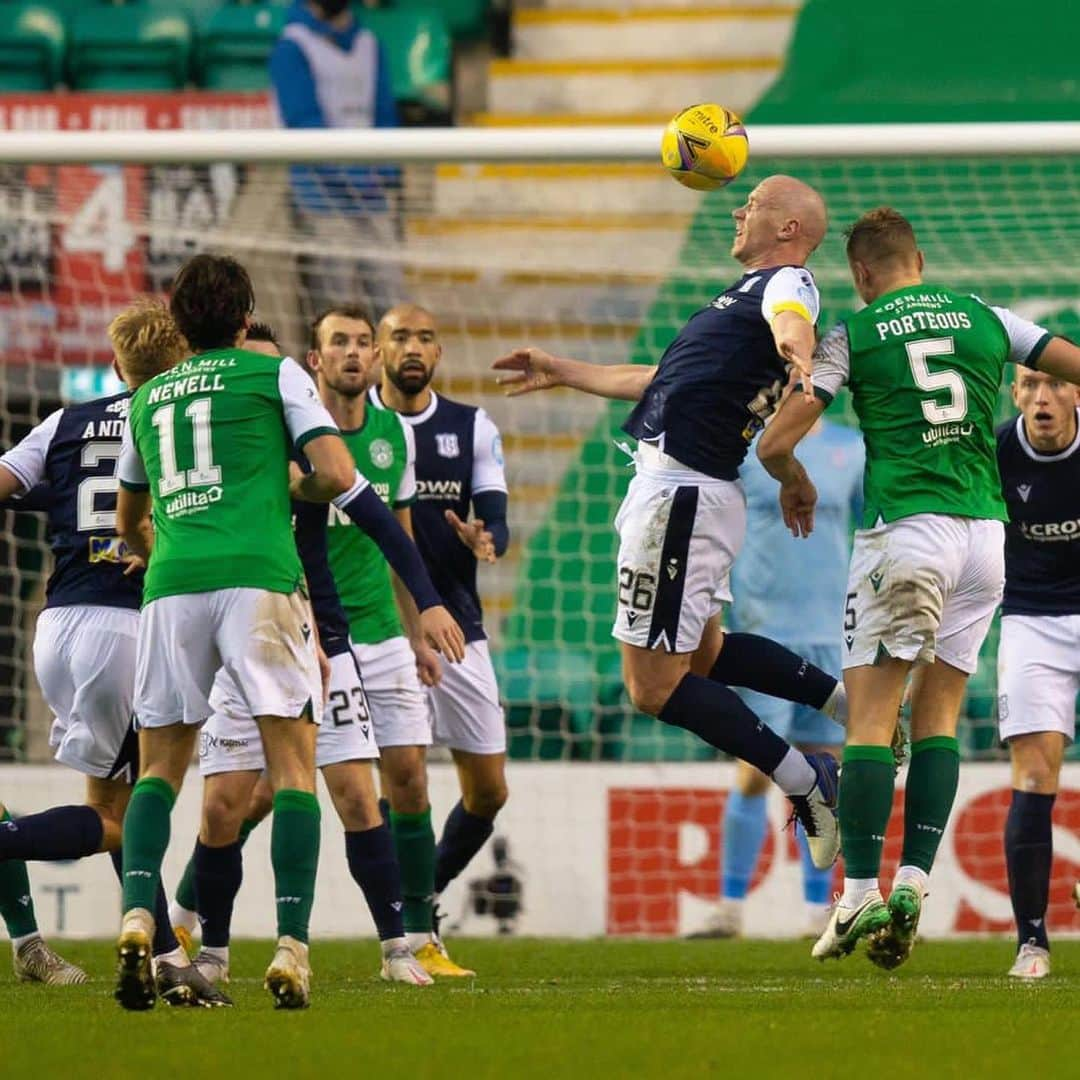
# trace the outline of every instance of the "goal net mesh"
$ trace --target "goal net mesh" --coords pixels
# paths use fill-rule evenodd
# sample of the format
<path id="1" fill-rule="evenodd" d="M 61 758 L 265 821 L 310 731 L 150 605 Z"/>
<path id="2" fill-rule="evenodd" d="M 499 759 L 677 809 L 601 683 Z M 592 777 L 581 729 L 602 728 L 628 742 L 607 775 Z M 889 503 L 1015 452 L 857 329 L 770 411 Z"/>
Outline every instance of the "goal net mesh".
<path id="1" fill-rule="evenodd" d="M 55 407 L 113 391 L 104 327 L 118 308 L 139 293 L 164 291 L 182 258 L 197 250 L 228 251 L 247 264 L 255 283 L 259 316 L 273 324 L 289 352 L 304 351 L 310 314 L 326 300 L 360 300 L 377 308 L 405 298 L 427 306 L 437 318 L 444 352 L 436 389 L 487 409 L 503 432 L 510 493 L 511 550 L 497 566 L 481 570 L 488 625 L 510 726 L 512 756 L 520 758 L 607 761 L 706 760 L 710 747 L 635 713 L 627 700 L 609 631 L 614 608 L 614 513 L 631 474 L 614 440 L 628 407 L 561 391 L 508 400 L 494 381 L 489 364 L 508 347 L 529 343 L 594 362 L 655 362 L 685 318 L 733 279 L 730 212 L 760 178 L 782 170 L 816 185 L 827 198 L 833 226 L 812 265 L 822 292 L 822 328 L 854 308 L 840 230 L 871 206 L 889 203 L 911 216 L 926 254 L 928 279 L 971 291 L 1070 335 L 1080 319 L 1080 159 L 1055 156 L 1041 159 L 753 160 L 732 188 L 704 196 L 684 191 L 651 162 L 342 166 L 2 165 L 0 171 L 0 445 L 6 450 Z M 33 680 L 30 645 L 49 562 L 42 521 L 8 512 L 0 542 L 0 723 L 4 756 L 40 759 L 47 720 Z M 962 744 L 969 755 L 994 756 L 994 629 L 966 702 Z M 842 399 L 830 414 L 839 422 L 853 422 Z M 780 575 L 775 588 L 798 587 Z M 1001 418 L 1010 410 L 1003 388 Z"/>

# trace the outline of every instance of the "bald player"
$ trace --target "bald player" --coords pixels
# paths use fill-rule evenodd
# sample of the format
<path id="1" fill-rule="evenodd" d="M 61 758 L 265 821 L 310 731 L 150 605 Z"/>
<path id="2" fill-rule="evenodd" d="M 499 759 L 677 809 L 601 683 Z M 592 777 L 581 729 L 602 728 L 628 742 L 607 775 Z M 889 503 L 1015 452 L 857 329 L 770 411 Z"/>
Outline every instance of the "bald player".
<path id="1" fill-rule="evenodd" d="M 767 727 L 731 688 L 736 685 L 807 705 L 843 722 L 846 698 L 836 679 L 770 639 L 751 634 L 721 633 L 717 617 L 723 601 L 730 601 L 729 571 L 745 536 L 746 508 L 737 473 L 751 442 L 775 409 L 793 366 L 803 376 L 804 394 L 810 392 L 806 349 L 813 347 L 820 296 L 805 264 L 825 235 L 828 215 L 817 191 L 792 177 L 777 175 L 763 180 L 733 214 L 735 227 L 731 253 L 745 273 L 688 320 L 655 367 L 637 364 L 600 366 L 551 355 L 534 347 L 518 350 L 495 361 L 514 394 L 561 385 L 611 398 L 638 401 L 623 430 L 637 439 L 636 472 L 614 523 L 619 535 L 617 613 L 612 633 L 621 643 L 625 683 L 634 706 L 664 722 L 689 730 L 717 749 L 741 758 L 772 778 L 787 795 L 804 830 L 815 866 L 831 866 L 839 847 L 835 810 L 838 771 L 832 757 L 800 754 Z M 777 566 L 777 579 L 791 574 L 792 566 Z"/>

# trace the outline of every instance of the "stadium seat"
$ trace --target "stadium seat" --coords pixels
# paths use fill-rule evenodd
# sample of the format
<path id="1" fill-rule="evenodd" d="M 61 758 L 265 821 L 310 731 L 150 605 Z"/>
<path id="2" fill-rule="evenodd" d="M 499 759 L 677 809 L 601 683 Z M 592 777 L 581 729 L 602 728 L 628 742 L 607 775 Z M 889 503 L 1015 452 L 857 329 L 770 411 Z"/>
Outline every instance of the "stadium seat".
<path id="1" fill-rule="evenodd" d="M 65 43 L 64 26 L 60 15 L 49 6 L 32 2 L 0 4 L 0 92 L 52 90 L 62 80 Z"/>
<path id="2" fill-rule="evenodd" d="M 489 0 L 392 0 L 390 7 L 402 10 L 412 10 L 419 9 L 439 13 L 444 19 L 451 35 L 455 38 L 466 38 L 471 39 L 481 37 L 486 30 L 490 5 Z"/>
<path id="3" fill-rule="evenodd" d="M 141 0 L 150 7 L 160 12 L 179 13 L 186 15 L 193 28 L 198 33 L 215 13 L 220 9 L 226 0 Z"/>
<path id="4" fill-rule="evenodd" d="M 430 123 L 448 122 L 452 112 L 451 91 L 452 62 L 452 45 L 446 22 L 440 11 L 428 9 L 391 10 L 371 10 L 356 8 L 356 14 L 359 22 L 375 34 L 384 48 L 390 65 L 395 99 L 402 105 L 406 123 Z"/>
<path id="5" fill-rule="evenodd" d="M 116 7 L 104 4 L 80 10 L 71 21 L 68 61 L 70 83 L 75 90 L 179 90 L 187 83 L 191 44 L 191 31 L 186 16 L 157 10 L 141 3 Z"/>
<path id="6" fill-rule="evenodd" d="M 200 85 L 206 89 L 239 91 L 267 89 L 270 85 L 268 58 L 284 24 L 286 12 L 282 7 L 266 3 L 229 3 L 220 7 L 201 24 L 197 48 L 197 68 Z"/>

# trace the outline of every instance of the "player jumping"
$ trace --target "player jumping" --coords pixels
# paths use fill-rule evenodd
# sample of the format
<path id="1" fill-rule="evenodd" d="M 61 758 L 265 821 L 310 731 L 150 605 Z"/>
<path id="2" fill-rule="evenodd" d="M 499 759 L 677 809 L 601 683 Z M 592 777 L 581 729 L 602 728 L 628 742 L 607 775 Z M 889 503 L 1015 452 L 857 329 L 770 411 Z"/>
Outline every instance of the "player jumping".
<path id="1" fill-rule="evenodd" d="M 1003 589 L 1004 504 L 994 449 L 993 415 L 1004 364 L 1011 361 L 1080 382 L 1080 349 L 1013 313 L 922 279 L 923 261 L 910 222 L 890 207 L 865 213 L 848 233 L 847 254 L 857 291 L 867 306 L 828 333 L 814 355 L 815 399 L 792 395 L 763 434 L 757 453 L 779 483 L 784 518 L 796 536 L 812 529 L 816 491 L 792 451 L 842 385 L 848 383 L 867 447 L 863 526 L 855 535 L 843 628 L 843 666 L 850 707 L 838 805 L 847 877 L 828 926 L 812 950 L 818 959 L 849 954 L 861 938 L 870 936 L 869 957 L 889 969 L 906 961 L 914 942 L 930 872 L 955 798 L 960 767 L 956 727 L 965 689 Z M 903 852 L 888 905 L 882 899 L 878 879 L 884 838 L 892 809 L 895 771 L 890 744 L 907 677 L 916 663 L 911 698 L 912 747 L 905 792 Z"/>
<path id="2" fill-rule="evenodd" d="M 780 400 L 792 363 L 807 374 L 819 307 L 818 291 L 805 263 L 826 234 L 826 210 L 818 192 L 794 178 L 778 175 L 763 180 L 736 211 L 732 256 L 744 266 L 744 275 L 688 320 L 657 365 L 595 365 L 553 356 L 534 348 L 518 350 L 495 361 L 514 393 L 563 385 L 607 397 L 638 401 L 624 429 L 637 438 L 636 473 L 614 523 L 620 538 L 618 561 L 618 607 L 613 634 L 622 644 L 624 680 L 633 705 L 642 711 L 692 732 L 718 749 L 742 759 L 770 777 L 787 794 L 806 833 L 815 866 L 831 866 L 839 847 L 835 814 L 836 764 L 832 756 L 802 755 L 766 726 L 730 687 L 739 686 L 799 702 L 843 720 L 843 687 L 830 675 L 771 640 L 751 634 L 721 634 L 715 615 L 730 595 L 727 577 L 745 533 L 745 501 L 737 476 L 748 447 Z"/>

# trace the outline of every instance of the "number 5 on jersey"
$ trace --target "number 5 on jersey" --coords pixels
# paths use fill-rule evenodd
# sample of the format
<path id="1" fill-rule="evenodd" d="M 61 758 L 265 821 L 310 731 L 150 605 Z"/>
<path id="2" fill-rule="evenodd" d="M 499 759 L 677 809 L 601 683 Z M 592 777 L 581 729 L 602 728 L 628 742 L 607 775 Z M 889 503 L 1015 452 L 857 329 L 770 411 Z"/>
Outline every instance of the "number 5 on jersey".
<path id="1" fill-rule="evenodd" d="M 212 398 L 198 398 L 189 403 L 183 413 L 191 421 L 194 466 L 182 472 L 177 466 L 175 403 L 156 410 L 152 417 L 152 424 L 158 430 L 161 473 L 158 493 L 159 497 L 171 495 L 185 488 L 210 486 L 221 482 L 221 468 L 214 464 L 211 433 Z"/>

